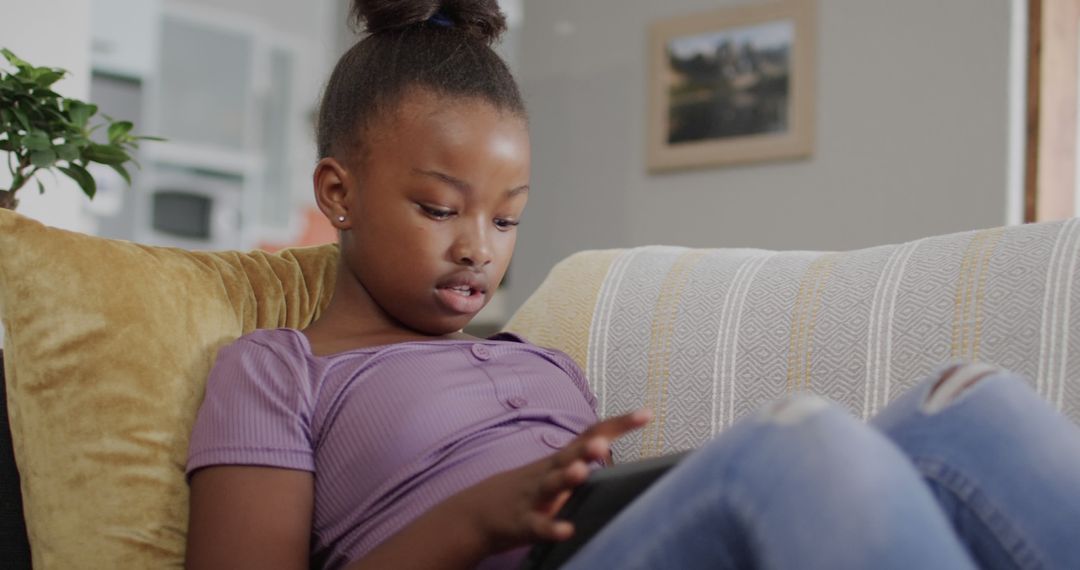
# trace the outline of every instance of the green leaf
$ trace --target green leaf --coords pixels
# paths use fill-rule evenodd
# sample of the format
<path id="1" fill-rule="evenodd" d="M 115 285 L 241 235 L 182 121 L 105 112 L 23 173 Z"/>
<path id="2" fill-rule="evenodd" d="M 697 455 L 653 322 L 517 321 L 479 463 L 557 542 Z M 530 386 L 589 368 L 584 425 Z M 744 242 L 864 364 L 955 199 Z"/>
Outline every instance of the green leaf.
<path id="1" fill-rule="evenodd" d="M 20 68 L 31 67 L 27 62 L 19 58 L 12 52 L 6 48 L 2 48 L 0 51 L 9 62 L 13 65 Z"/>
<path id="2" fill-rule="evenodd" d="M 30 123 L 25 113 L 20 109 L 16 107 L 11 107 L 10 110 L 15 115 L 16 119 L 26 132 L 30 132 Z"/>
<path id="3" fill-rule="evenodd" d="M 51 149 L 51 142 L 45 132 L 38 130 L 36 130 L 29 133 L 23 140 L 23 144 L 29 151 L 43 151 Z"/>
<path id="4" fill-rule="evenodd" d="M 81 129 L 85 127 L 90 117 L 94 115 L 97 111 L 97 105 L 88 104 L 75 100 L 66 100 L 68 113 L 72 123 L 76 126 Z"/>
<path id="5" fill-rule="evenodd" d="M 120 122 L 115 122 L 109 125 L 108 132 L 108 137 L 110 141 L 115 143 L 129 133 L 133 127 L 133 123 L 129 121 L 118 121 Z"/>
<path id="6" fill-rule="evenodd" d="M 51 149 L 32 151 L 30 157 L 31 164 L 36 167 L 43 168 L 48 168 L 53 166 L 57 159 L 57 153 Z"/>
<path id="7" fill-rule="evenodd" d="M 35 96 L 42 100 L 46 100 L 46 99 L 55 101 L 58 105 L 62 98 L 59 94 L 49 89 L 41 88 L 36 88 L 34 91 Z M 64 70 L 58 69 L 57 72 L 66 73 Z"/>
<path id="8" fill-rule="evenodd" d="M 64 74 L 63 70 L 43 69 L 35 76 L 35 81 L 37 85 L 43 88 L 48 88 L 62 78 L 63 78 Z"/>
<path id="9" fill-rule="evenodd" d="M 83 159 L 108 165 L 121 164 L 132 159 L 126 152 L 119 148 L 114 146 L 91 143 L 81 154 Z"/>
<path id="10" fill-rule="evenodd" d="M 118 173 L 126 182 L 131 187 L 132 181 L 130 175 L 126 169 L 122 165 L 118 164 L 112 164 L 108 166 Z"/>
<path id="11" fill-rule="evenodd" d="M 55 146 L 54 149 L 58 155 L 59 159 L 69 161 L 73 161 L 79 158 L 80 154 L 78 146 L 71 143 L 66 143 Z"/>
<path id="12" fill-rule="evenodd" d="M 96 184 L 93 178 L 86 169 L 76 164 L 72 164 L 68 167 L 58 166 L 63 173 L 76 182 L 88 197 L 92 199 L 96 193 Z"/>
<path id="13" fill-rule="evenodd" d="M 89 139 L 81 134 L 77 133 L 69 135 L 66 139 L 66 142 L 74 145 L 80 148 L 88 146 L 90 143 Z"/>

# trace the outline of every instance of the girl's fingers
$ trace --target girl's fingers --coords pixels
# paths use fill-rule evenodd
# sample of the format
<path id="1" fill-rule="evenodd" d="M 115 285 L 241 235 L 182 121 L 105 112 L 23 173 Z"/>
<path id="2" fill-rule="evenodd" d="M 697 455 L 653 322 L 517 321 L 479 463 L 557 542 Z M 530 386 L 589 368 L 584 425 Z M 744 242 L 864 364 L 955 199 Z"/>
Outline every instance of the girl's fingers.
<path id="1" fill-rule="evenodd" d="M 560 493 L 575 488 L 585 481 L 589 473 L 588 466 L 582 461 L 578 460 L 563 468 L 556 469 L 547 473 L 540 485 L 539 502 L 548 502 Z"/>
<path id="2" fill-rule="evenodd" d="M 593 425 L 580 435 L 579 440 L 586 440 L 597 437 L 602 437 L 610 441 L 614 440 L 629 432 L 640 428 L 647 424 L 652 418 L 652 412 L 646 409 L 641 409 L 630 413 L 606 419 Z"/>
<path id="3" fill-rule="evenodd" d="M 602 436 L 595 436 L 583 442 L 583 455 L 589 460 L 599 460 L 605 458 L 608 454 L 610 450 L 610 441 L 606 438 Z"/>
<path id="4" fill-rule="evenodd" d="M 554 519 L 534 513 L 530 515 L 529 526 L 532 533 L 538 540 L 553 541 L 563 541 L 569 538 L 573 535 L 574 529 L 573 524 L 567 521 Z"/>
<path id="5" fill-rule="evenodd" d="M 604 459 L 608 450 L 609 443 L 630 431 L 641 428 L 652 419 L 652 412 L 646 409 L 640 409 L 633 412 L 610 418 L 597 423 L 589 428 L 559 453 L 554 456 L 556 467 L 564 467 L 576 459 L 597 460 Z"/>
<path id="6" fill-rule="evenodd" d="M 623 415 L 617 416 L 595 424 L 591 429 L 596 431 L 599 435 L 605 435 L 613 439 L 635 429 L 637 429 L 647 424 L 653 417 L 652 411 L 648 409 L 642 408 Z"/>

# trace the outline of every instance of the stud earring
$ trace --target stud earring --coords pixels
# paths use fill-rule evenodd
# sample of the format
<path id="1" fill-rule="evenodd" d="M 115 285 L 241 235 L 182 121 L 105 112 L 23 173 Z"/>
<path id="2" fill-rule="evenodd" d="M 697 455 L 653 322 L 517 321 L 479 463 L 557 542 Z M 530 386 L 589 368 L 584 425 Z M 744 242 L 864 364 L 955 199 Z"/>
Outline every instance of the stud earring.
<path id="1" fill-rule="evenodd" d="M 338 216 L 337 220 L 342 223 L 343 223 L 346 221 L 346 217 L 342 215 L 343 216 Z"/>

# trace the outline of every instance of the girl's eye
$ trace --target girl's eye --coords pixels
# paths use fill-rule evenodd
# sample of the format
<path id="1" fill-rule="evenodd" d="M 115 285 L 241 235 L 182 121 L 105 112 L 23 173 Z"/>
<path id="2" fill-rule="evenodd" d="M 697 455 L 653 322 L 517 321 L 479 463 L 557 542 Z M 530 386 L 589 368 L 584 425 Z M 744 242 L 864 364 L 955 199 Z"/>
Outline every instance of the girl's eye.
<path id="1" fill-rule="evenodd" d="M 447 219 L 453 215 L 454 211 L 444 209 L 431 207 L 426 205 L 420 204 L 420 206 L 424 213 L 436 220 L 443 220 Z"/>
<path id="2" fill-rule="evenodd" d="M 501 230 L 509 230 L 519 225 L 520 221 L 499 218 L 495 220 L 495 225 Z"/>

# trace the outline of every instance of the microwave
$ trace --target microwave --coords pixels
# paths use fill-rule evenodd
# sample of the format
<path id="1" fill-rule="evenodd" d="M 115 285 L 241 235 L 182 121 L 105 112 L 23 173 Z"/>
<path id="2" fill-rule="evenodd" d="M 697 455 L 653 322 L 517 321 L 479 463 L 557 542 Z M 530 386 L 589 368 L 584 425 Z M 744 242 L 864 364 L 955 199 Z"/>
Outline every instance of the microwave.
<path id="1" fill-rule="evenodd" d="M 178 166 L 155 164 L 148 174 L 141 201 L 142 205 L 135 231 L 135 241 L 147 244 L 201 250 L 239 249 L 244 246 L 242 207 L 244 178 L 235 174 Z"/>

